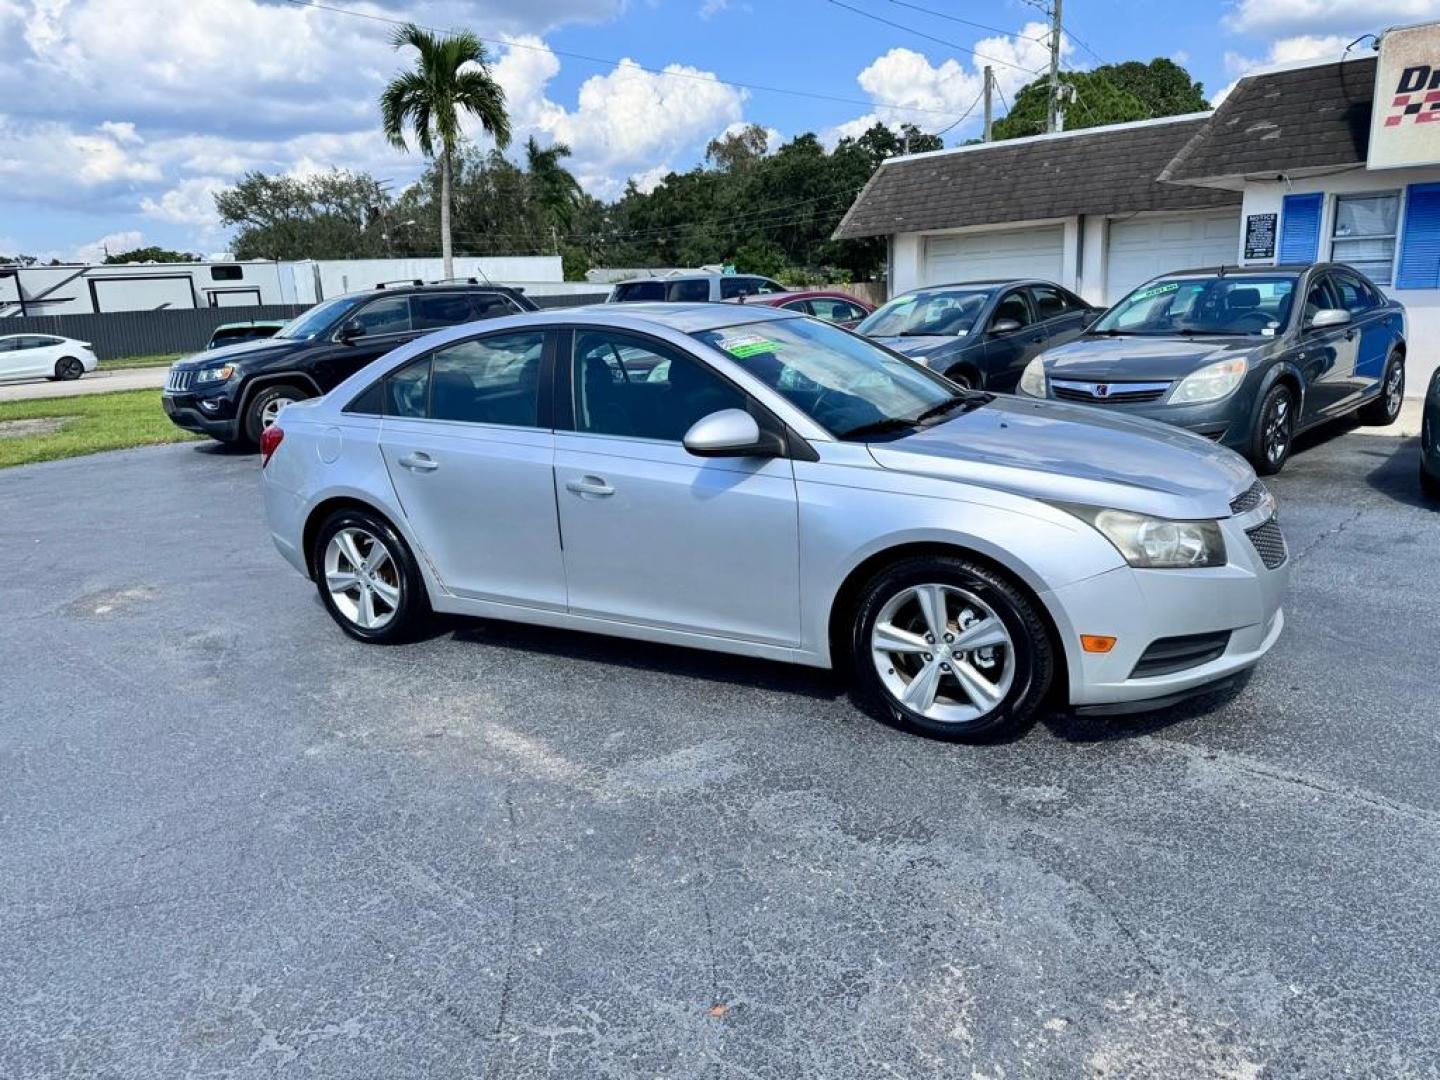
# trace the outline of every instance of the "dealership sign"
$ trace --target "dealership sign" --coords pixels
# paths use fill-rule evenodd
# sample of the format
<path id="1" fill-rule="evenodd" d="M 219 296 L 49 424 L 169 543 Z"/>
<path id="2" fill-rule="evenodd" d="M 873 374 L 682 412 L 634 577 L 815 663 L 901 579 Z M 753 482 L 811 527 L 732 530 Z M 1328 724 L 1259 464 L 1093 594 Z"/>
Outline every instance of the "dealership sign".
<path id="1" fill-rule="evenodd" d="M 1386 31 L 1382 39 L 1377 71 L 1367 166 L 1372 169 L 1392 168 L 1440 164 L 1440 23 Z"/>

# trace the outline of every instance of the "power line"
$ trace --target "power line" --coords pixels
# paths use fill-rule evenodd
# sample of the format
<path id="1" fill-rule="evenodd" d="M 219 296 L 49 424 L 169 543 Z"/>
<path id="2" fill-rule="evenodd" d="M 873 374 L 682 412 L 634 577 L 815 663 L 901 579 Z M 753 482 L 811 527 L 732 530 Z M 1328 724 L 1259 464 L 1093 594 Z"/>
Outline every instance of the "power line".
<path id="1" fill-rule="evenodd" d="M 903 111 L 941 115 L 949 115 L 947 110 L 876 100 L 866 100 L 725 79 L 710 74 L 697 74 L 653 68 L 633 62 L 594 56 L 551 47 L 476 35 L 479 40 L 498 47 L 536 51 L 618 69 L 631 68 L 654 75 L 728 86 L 740 89 L 793 96 L 859 106 L 870 109 L 878 106 Z M 398 26 L 406 25 L 406 20 L 341 7 L 313 0 L 284 0 L 293 5 Z M 453 34 L 453 30 L 416 24 L 434 33 Z"/>
<path id="2" fill-rule="evenodd" d="M 1012 32 L 1006 29 L 993 26 L 965 19 L 902 0 L 890 0 L 891 3 L 922 13 L 970 27 L 1008 36 L 1012 36 Z M 1015 40 L 1044 43 L 1045 38 L 1013 34 Z"/>
<path id="3" fill-rule="evenodd" d="M 984 97 L 985 93 L 984 88 L 982 91 L 960 117 L 950 124 L 936 132 L 932 134 L 938 137 L 945 134 L 960 124 L 969 117 L 976 107 Z"/>
<path id="4" fill-rule="evenodd" d="M 947 40 L 924 32 L 853 6 L 840 0 L 828 0 L 829 3 L 861 16 L 970 55 L 981 60 L 1022 71 L 1032 75 L 1041 73 L 1012 62 L 989 56 Z"/>

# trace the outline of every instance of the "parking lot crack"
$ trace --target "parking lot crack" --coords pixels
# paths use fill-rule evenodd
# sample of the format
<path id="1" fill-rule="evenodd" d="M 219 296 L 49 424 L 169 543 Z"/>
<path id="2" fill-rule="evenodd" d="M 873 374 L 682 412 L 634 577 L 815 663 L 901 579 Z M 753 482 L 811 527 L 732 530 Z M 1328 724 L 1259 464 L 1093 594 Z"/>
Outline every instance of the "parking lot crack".
<path id="1" fill-rule="evenodd" d="M 1305 559 L 1322 545 L 1339 536 L 1366 514 L 1366 509 L 1362 508 L 1356 510 L 1342 520 L 1322 531 L 1308 544 L 1298 552 L 1293 555 L 1292 561 L 1297 563 Z"/>

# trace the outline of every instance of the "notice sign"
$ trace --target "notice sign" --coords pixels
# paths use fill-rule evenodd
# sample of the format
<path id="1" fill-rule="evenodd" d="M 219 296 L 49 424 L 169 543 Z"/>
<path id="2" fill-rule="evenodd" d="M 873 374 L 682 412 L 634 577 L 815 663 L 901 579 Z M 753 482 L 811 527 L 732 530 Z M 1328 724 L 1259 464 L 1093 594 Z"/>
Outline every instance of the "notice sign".
<path id="1" fill-rule="evenodd" d="M 1276 236 L 1278 215 L 1273 213 L 1247 215 L 1246 220 L 1244 255 L 1245 261 L 1273 259 L 1275 255 Z"/>
<path id="2" fill-rule="evenodd" d="M 1367 166 L 1370 170 L 1440 164 L 1440 23 L 1421 26 L 1387 31 L 1382 38 L 1376 78 Z"/>

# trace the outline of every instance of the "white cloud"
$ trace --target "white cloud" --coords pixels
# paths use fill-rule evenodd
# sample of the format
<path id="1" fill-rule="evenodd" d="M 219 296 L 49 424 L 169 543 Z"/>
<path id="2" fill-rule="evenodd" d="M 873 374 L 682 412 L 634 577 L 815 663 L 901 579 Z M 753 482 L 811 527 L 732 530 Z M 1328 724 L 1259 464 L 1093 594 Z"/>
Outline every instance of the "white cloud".
<path id="1" fill-rule="evenodd" d="M 651 168 L 635 174 L 631 178 L 638 190 L 647 194 L 651 192 L 673 171 L 668 164 L 662 163 Z"/>
<path id="2" fill-rule="evenodd" d="M 1427 20 L 1440 17 L 1440 0 L 1370 0 L 1362 5 L 1350 0 L 1239 0 L 1224 18 L 1225 26 L 1234 32 L 1284 36 L 1288 37 L 1329 32 L 1343 33 L 1352 31 L 1346 41 L 1363 32 L 1379 32 L 1387 26 Z"/>
<path id="3" fill-rule="evenodd" d="M 975 54 L 968 66 L 953 57 L 933 66 L 925 55 L 904 47 L 893 48 L 862 70 L 856 80 L 877 106 L 870 112 L 822 133 L 824 140 L 831 144 L 846 136 L 857 136 L 879 121 L 895 128 L 907 122 L 929 131 L 940 130 L 971 110 L 964 123 L 955 128 L 950 138 L 980 125 L 983 113 L 977 102 L 983 91 L 983 68 L 989 63 L 1002 94 L 1011 101 L 1018 90 L 1035 79 L 1048 61 L 1048 47 L 1042 39 L 1047 31 L 1045 24 L 1031 21 L 1014 36 L 985 38 L 974 45 Z M 1073 48 L 1067 40 L 1062 45 L 1062 55 L 1069 55 Z"/>
<path id="4" fill-rule="evenodd" d="M 99 263 L 103 261 L 107 254 L 118 254 L 144 246 L 145 237 L 143 233 L 137 230 L 127 230 L 108 234 L 94 241 L 80 245 L 71 252 L 67 262 Z"/>
<path id="5" fill-rule="evenodd" d="M 702 0 L 699 12 L 700 18 L 708 20 L 715 15 L 725 10 L 729 7 L 729 0 Z"/>
<path id="6" fill-rule="evenodd" d="M 1228 50 L 1224 56 L 1225 70 L 1238 77 L 1211 97 L 1211 105 L 1219 105 L 1236 86 L 1241 76 L 1275 65 L 1327 59 L 1339 60 L 1351 39 L 1341 35 L 1299 35 L 1272 42 L 1266 55 L 1259 59 Z"/>
<path id="7" fill-rule="evenodd" d="M 141 210 L 145 215 L 168 223 L 204 228 L 219 225 L 214 199 L 215 194 L 227 186 L 226 182 L 216 177 L 197 177 L 182 181 L 157 199 L 146 197 L 141 200 Z"/>

